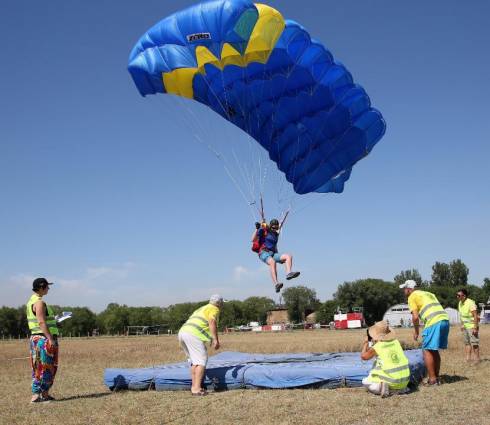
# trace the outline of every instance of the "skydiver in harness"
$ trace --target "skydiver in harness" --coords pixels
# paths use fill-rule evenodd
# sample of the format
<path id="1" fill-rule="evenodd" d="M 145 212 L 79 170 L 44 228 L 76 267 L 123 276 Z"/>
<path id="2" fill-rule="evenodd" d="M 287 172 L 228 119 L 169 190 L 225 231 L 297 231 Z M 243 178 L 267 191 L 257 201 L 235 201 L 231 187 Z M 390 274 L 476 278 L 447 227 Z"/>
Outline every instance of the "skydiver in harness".
<path id="1" fill-rule="evenodd" d="M 254 232 L 252 240 L 252 251 L 257 252 L 261 261 L 268 265 L 276 293 L 279 293 L 284 284 L 278 281 L 276 264 L 278 263 L 285 264 L 286 272 L 287 273 L 286 278 L 288 280 L 298 277 L 301 273 L 292 271 L 292 255 L 286 253 L 282 254 L 278 253 L 277 246 L 280 231 L 281 227 L 277 219 L 272 219 L 268 226 L 265 220 L 261 223 L 255 223 L 256 230 Z"/>

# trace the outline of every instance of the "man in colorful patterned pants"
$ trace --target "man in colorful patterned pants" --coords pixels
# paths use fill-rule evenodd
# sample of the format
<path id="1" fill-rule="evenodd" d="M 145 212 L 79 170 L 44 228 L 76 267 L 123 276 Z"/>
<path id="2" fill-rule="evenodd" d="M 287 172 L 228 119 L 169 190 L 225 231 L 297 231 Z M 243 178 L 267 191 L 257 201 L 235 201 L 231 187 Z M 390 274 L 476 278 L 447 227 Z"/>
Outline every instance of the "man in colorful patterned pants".
<path id="1" fill-rule="evenodd" d="M 33 281 L 33 288 L 34 293 L 26 304 L 26 312 L 29 329 L 31 333 L 30 342 L 30 356 L 32 371 L 32 403 L 48 402 L 55 399 L 48 393 L 53 384 L 57 369 L 58 363 L 58 330 L 56 321 L 53 310 L 41 298 L 48 293 L 50 284 L 45 278 L 38 278 Z"/>
<path id="2" fill-rule="evenodd" d="M 32 335 L 30 339 L 30 355 L 32 371 L 32 391 L 33 395 L 36 395 L 35 399 L 39 398 L 39 393 L 43 398 L 43 402 L 46 399 L 52 399 L 52 397 L 48 395 L 50 389 L 53 384 L 57 370 L 58 362 L 58 345 L 56 341 L 52 346 L 49 342 L 47 338 L 37 335 Z"/>

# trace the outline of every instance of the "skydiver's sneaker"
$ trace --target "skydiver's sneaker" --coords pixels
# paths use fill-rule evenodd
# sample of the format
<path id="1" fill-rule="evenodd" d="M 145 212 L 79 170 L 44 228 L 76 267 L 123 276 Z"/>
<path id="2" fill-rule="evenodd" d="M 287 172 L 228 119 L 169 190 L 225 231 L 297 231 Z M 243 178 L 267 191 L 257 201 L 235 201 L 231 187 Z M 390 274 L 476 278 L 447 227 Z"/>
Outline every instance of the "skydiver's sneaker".
<path id="1" fill-rule="evenodd" d="M 300 274 L 300 272 L 291 272 L 287 274 L 286 279 L 289 280 L 290 280 L 299 276 Z"/>
<path id="2" fill-rule="evenodd" d="M 283 283 L 279 283 L 275 284 L 275 292 L 278 293 L 279 293 L 282 287 L 283 287 Z"/>

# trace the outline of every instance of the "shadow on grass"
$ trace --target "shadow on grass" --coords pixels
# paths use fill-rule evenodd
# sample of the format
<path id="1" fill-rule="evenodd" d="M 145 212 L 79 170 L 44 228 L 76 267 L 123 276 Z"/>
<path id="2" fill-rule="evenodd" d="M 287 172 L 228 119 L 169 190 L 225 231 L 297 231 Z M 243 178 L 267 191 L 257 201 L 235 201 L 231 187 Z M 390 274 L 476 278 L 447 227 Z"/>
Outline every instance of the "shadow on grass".
<path id="1" fill-rule="evenodd" d="M 440 376 L 443 385 L 456 383 L 459 382 L 468 380 L 469 378 L 463 376 L 455 375 L 450 375 L 444 374 Z M 408 394 L 419 391 L 420 387 L 423 387 L 427 385 L 422 382 L 420 382 L 416 384 L 416 385 L 411 382 L 409 385 L 410 392 L 406 393 L 407 394 Z M 425 382 L 427 378 L 423 380 Z"/>
<path id="2" fill-rule="evenodd" d="M 455 375 L 450 375 L 444 374 L 440 376 L 441 379 L 443 384 L 450 384 L 462 381 L 468 380 L 468 378 L 463 376 Z"/>
<path id="3" fill-rule="evenodd" d="M 59 398 L 56 399 L 56 402 L 61 402 L 74 400 L 79 399 L 90 399 L 99 398 L 111 395 L 113 393 L 111 392 L 100 392 L 102 393 L 97 393 L 80 395 L 76 395 L 67 397 Z"/>

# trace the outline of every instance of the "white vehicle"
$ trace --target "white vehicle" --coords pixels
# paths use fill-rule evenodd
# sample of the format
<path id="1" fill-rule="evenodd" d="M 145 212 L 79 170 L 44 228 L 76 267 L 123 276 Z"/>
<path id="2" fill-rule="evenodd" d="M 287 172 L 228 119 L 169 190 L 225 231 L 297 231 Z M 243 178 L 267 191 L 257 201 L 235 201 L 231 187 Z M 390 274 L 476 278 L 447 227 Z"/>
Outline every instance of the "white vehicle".
<path id="1" fill-rule="evenodd" d="M 486 304 L 480 303 L 479 305 L 481 309 L 480 314 L 480 324 L 490 324 L 490 297 Z"/>
<path id="2" fill-rule="evenodd" d="M 250 322 L 246 325 L 242 325 L 238 326 L 237 330 L 242 331 L 251 331 L 255 328 L 260 327 L 259 322 Z"/>

